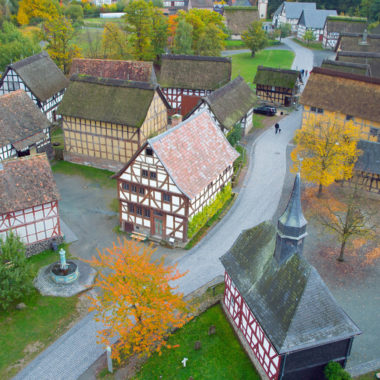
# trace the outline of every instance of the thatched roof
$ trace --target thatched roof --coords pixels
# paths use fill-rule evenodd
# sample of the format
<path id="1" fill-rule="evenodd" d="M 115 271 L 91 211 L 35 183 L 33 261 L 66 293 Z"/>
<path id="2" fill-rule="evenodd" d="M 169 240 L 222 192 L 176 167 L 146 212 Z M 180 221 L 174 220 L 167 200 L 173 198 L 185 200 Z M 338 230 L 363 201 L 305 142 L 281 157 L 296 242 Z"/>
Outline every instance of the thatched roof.
<path id="1" fill-rule="evenodd" d="M 324 68 L 334 70 L 351 73 L 360 75 L 371 76 L 371 69 L 369 64 L 356 63 L 348 62 L 337 61 L 325 59 L 322 63 L 321 67 Z"/>
<path id="2" fill-rule="evenodd" d="M 116 123 L 126 125 L 133 127 L 140 127 L 144 121 L 156 90 L 156 86 L 150 83 L 140 82 L 122 81 L 114 79 L 108 79 L 74 75 L 71 79 L 69 86 L 58 109 L 58 113 L 62 115 L 92 120 Z"/>
<path id="3" fill-rule="evenodd" d="M 224 9 L 224 16 L 226 20 L 228 29 L 230 30 L 232 35 L 239 35 L 248 30 L 249 25 L 255 21 L 259 20 L 259 13 L 257 7 L 227 7 L 227 5 Z"/>
<path id="4" fill-rule="evenodd" d="M 354 52 L 352 51 L 371 52 L 375 52 L 380 53 L 380 34 L 368 34 L 366 39 L 366 43 L 363 43 L 363 33 L 342 33 L 339 38 L 338 42 L 336 46 L 336 51 L 347 51 Z"/>
<path id="5" fill-rule="evenodd" d="M 33 101 L 23 90 L 18 90 L 5 95 L 0 96 L 0 147 L 10 144 L 15 145 L 17 142 L 24 141 L 23 145 L 25 145 L 25 140 L 29 138 L 29 143 L 32 144 L 41 140 L 41 134 L 44 128 L 50 127 L 50 122 Z M 45 138 L 43 134 L 42 139 Z"/>
<path id="6" fill-rule="evenodd" d="M 343 51 L 338 53 L 336 59 L 339 62 L 351 62 L 359 64 L 369 64 L 371 72 L 371 76 L 375 77 L 380 78 L 380 52 L 375 53 L 371 52 L 353 52 Z"/>
<path id="7" fill-rule="evenodd" d="M 157 68 L 157 75 L 158 81 L 161 87 L 170 88 L 197 89 L 210 90 L 214 90 L 224 85 L 230 81 L 231 77 L 231 58 L 197 56 L 175 55 L 162 55 L 160 64 Z"/>
<path id="8" fill-rule="evenodd" d="M 43 52 L 9 65 L 7 69 L 11 68 L 19 75 L 27 86 L 40 102 L 45 101 L 60 91 L 66 88 L 68 84 L 68 80 L 46 52 Z"/>
<path id="9" fill-rule="evenodd" d="M 156 79 L 153 67 L 153 62 L 130 61 L 99 59 L 81 59 L 77 58 L 73 59 L 70 71 L 70 76 L 77 74 L 82 74 L 97 77 L 125 80 L 135 81 L 150 82 L 155 83 Z"/>
<path id="10" fill-rule="evenodd" d="M 301 75 L 299 71 L 275 68 L 262 66 L 258 66 L 256 75 L 254 79 L 253 83 L 262 85 L 266 85 L 293 89 L 295 87 L 298 78 L 301 79 Z"/>
<path id="11" fill-rule="evenodd" d="M 54 201 L 59 200 L 60 196 L 51 169 L 50 164 L 45 153 L 42 154 L 32 155 L 20 158 L 8 160 L 1 162 L 0 179 L 0 215 L 8 212 L 21 210 Z"/>
<path id="12" fill-rule="evenodd" d="M 207 103 L 215 116 L 224 128 L 231 129 L 235 124 L 241 120 L 254 105 L 256 101 L 256 97 L 254 93 L 247 84 L 242 77 L 238 76 L 238 77 L 226 85 L 210 94 L 209 96 L 203 98 L 203 101 Z"/>
<path id="13" fill-rule="evenodd" d="M 367 19 L 365 18 L 354 17 L 340 16 L 328 16 L 326 20 L 326 27 L 328 33 L 341 33 L 345 32 L 350 33 L 361 33 L 365 30 L 367 23 Z"/>
<path id="14" fill-rule="evenodd" d="M 300 99 L 300 104 L 320 108 L 334 112 L 340 112 L 345 115 L 350 115 L 364 119 L 378 122 L 380 119 L 380 79 L 363 76 L 321 68 L 314 68 L 303 92 Z"/>

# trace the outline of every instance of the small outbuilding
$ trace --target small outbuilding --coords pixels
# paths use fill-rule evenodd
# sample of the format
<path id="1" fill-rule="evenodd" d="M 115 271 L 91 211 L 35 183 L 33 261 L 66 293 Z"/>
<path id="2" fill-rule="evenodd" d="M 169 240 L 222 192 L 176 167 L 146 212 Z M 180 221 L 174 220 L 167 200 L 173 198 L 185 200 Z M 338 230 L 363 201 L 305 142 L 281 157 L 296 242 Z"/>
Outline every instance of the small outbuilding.
<path id="1" fill-rule="evenodd" d="M 4 238 L 10 229 L 17 234 L 26 245 L 27 255 L 30 256 L 50 248 L 53 240 L 57 243 L 61 243 L 63 239 L 60 226 L 58 203 L 60 196 L 55 182 L 53 176 L 50 165 L 45 153 L 7 160 L 0 163 L 0 237 Z"/>
<path id="2" fill-rule="evenodd" d="M 47 118 L 23 90 L 18 90 L 8 94 L 0 96 L 0 161 L 10 158 L 24 156 L 35 153 L 46 152 L 49 158 L 53 158 L 53 151 L 50 139 L 50 132 L 51 124 Z"/>
<path id="3" fill-rule="evenodd" d="M 287 106 L 291 106 L 293 103 L 298 101 L 300 86 L 302 79 L 300 71 L 259 66 L 253 82 L 256 86 L 256 95 L 262 100 L 276 104 Z"/>
<path id="4" fill-rule="evenodd" d="M 306 228 L 307 222 L 303 215 L 300 197 L 300 178 L 297 174 L 294 185 L 286 210 L 278 220 L 277 229 L 269 222 L 264 222 L 255 227 L 242 232 L 228 252 L 220 258 L 225 270 L 225 290 L 222 305 L 240 340 L 249 346 L 249 355 L 262 377 L 272 380 L 312 380 L 324 378 L 323 371 L 327 363 L 334 360 L 345 367 L 355 336 L 362 332 L 337 303 L 317 271 L 303 255 L 304 240 L 307 235 Z"/>
<path id="5" fill-rule="evenodd" d="M 247 6 L 224 6 L 224 15 L 226 22 L 228 28 L 231 33 L 231 38 L 236 40 L 238 39 L 240 40 L 243 33 L 248 30 L 249 26 L 255 21 L 257 21 L 260 19 L 259 12 L 257 7 Z"/>
<path id="6" fill-rule="evenodd" d="M 0 95 L 6 94 L 20 89 L 24 90 L 37 106 L 46 116 L 51 121 L 57 121 L 57 116 L 56 110 L 62 99 L 65 90 L 68 85 L 68 81 L 62 72 L 52 60 L 47 52 L 43 52 L 8 65 L 0 81 Z"/>

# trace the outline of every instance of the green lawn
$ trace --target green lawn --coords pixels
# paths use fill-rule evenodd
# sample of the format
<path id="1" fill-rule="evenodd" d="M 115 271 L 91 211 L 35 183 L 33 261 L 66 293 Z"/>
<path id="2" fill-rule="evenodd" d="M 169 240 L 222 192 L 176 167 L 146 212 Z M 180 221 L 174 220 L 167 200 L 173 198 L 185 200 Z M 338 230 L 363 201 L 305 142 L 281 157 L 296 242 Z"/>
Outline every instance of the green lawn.
<path id="1" fill-rule="evenodd" d="M 51 135 L 51 141 L 53 145 L 53 143 L 57 143 L 61 144 L 57 147 L 60 149 L 64 149 L 64 138 L 62 128 L 58 127 L 59 128 L 54 129 Z"/>
<path id="2" fill-rule="evenodd" d="M 114 173 L 110 171 L 95 168 L 83 165 L 75 164 L 69 162 L 63 161 L 56 161 L 52 166 L 53 173 L 54 172 L 72 175 L 78 175 L 99 184 L 101 186 L 112 187 L 116 186 L 116 181 L 110 178 Z"/>
<path id="3" fill-rule="evenodd" d="M 89 27 L 104 27 L 104 25 L 108 22 L 112 22 L 120 24 L 124 22 L 124 20 L 120 18 L 102 18 L 98 17 L 100 18 L 86 18 L 83 20 L 84 24 L 84 26 Z"/>
<path id="4" fill-rule="evenodd" d="M 78 297 L 63 298 L 59 297 L 50 297 L 42 296 L 35 290 L 32 295 L 18 302 L 24 302 L 28 307 L 23 310 L 19 310 L 13 309 L 6 312 L 0 310 L 0 379 L 7 379 L 12 377 L 29 361 L 56 339 L 64 332 L 65 328 L 73 319 L 77 317 L 76 305 Z M 59 254 L 50 250 L 32 257 L 28 260 L 31 264 L 34 273 L 37 274 L 39 268 L 59 260 Z"/>
<path id="5" fill-rule="evenodd" d="M 246 48 L 242 40 L 225 40 L 225 50 L 243 49 Z"/>
<path id="6" fill-rule="evenodd" d="M 220 305 L 216 305 L 194 319 L 171 336 L 169 340 L 169 345 L 180 345 L 173 349 L 164 349 L 161 356 L 154 354 L 145 364 L 135 378 L 143 380 L 157 379 L 188 380 L 191 375 L 195 379 L 223 379 L 246 380 L 258 380 L 259 376 L 247 356 L 236 337 L 232 328 L 224 315 Z M 216 325 L 216 334 L 209 336 L 208 331 L 210 325 Z M 194 343 L 199 340 L 202 346 L 200 350 L 194 350 Z M 184 357 L 189 358 L 185 369 L 181 363 Z"/>
<path id="7" fill-rule="evenodd" d="M 292 51 L 286 50 L 263 50 L 256 53 L 254 58 L 251 57 L 251 53 L 244 53 L 232 55 L 232 79 L 236 78 L 240 74 L 248 83 L 252 84 L 258 66 L 262 65 L 271 67 L 290 68 L 294 59 L 295 55 Z"/>
<path id="8" fill-rule="evenodd" d="M 96 58 L 101 57 L 102 50 L 101 45 L 103 29 L 89 28 L 81 28 L 76 34 L 73 41 L 81 50 L 81 56 L 91 58 Z"/>
<path id="9" fill-rule="evenodd" d="M 253 114 L 253 127 L 250 132 L 252 132 L 256 129 L 260 129 L 264 128 L 263 120 L 267 117 L 266 116 L 258 114 Z"/>

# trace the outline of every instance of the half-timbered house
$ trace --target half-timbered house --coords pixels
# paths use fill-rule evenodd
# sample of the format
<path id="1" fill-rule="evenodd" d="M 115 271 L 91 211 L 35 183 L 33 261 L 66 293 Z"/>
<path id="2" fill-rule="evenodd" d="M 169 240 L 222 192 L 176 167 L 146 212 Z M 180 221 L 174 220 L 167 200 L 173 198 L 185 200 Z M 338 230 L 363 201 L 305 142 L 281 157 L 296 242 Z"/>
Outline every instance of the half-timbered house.
<path id="1" fill-rule="evenodd" d="M 157 83 L 157 81 L 153 65 L 153 62 L 133 61 L 99 59 L 75 58 L 72 62 L 70 70 L 70 76 L 77 74 L 78 75 L 86 75 L 101 78 L 105 78 L 135 81 L 142 82 Z"/>
<path id="2" fill-rule="evenodd" d="M 0 96 L 0 161 L 10 158 L 24 156 L 35 153 L 46 152 L 51 159 L 53 155 L 53 152 L 50 140 L 50 122 L 23 90 L 19 90 L 5 95 Z"/>
<path id="3" fill-rule="evenodd" d="M 212 202 L 223 187 L 230 183 L 233 172 L 233 163 L 238 156 L 237 152 L 232 148 L 217 125 L 207 112 L 203 111 L 195 115 L 164 133 L 148 140 L 123 169 L 114 176 L 118 181 L 118 196 L 120 203 L 120 222 L 122 230 L 130 232 L 135 231 L 164 240 L 184 242 L 187 240 L 187 232 L 189 220 L 206 206 Z"/>
<path id="4" fill-rule="evenodd" d="M 56 110 L 63 96 L 65 89 L 68 84 L 68 80 L 46 52 L 43 52 L 38 54 L 8 65 L 0 81 L 0 95 L 6 94 L 20 89 L 24 90 L 51 122 L 57 120 Z"/>
<path id="5" fill-rule="evenodd" d="M 175 14 L 180 10 L 182 10 L 187 11 L 188 9 L 189 0 L 164 0 L 163 3 L 163 13 L 166 15 L 171 15 Z"/>
<path id="6" fill-rule="evenodd" d="M 256 86 L 256 94 L 260 99 L 277 104 L 286 106 L 290 106 L 298 100 L 301 80 L 301 74 L 299 71 L 260 66 L 259 66 L 253 82 Z"/>
<path id="7" fill-rule="evenodd" d="M 2 161 L 0 165 L 0 237 L 4 238 L 10 229 L 17 234 L 26 245 L 28 256 L 38 253 L 51 247 L 53 239 L 58 243 L 62 242 L 58 206 L 58 202 L 60 198 L 46 154 L 40 154 Z"/>
<path id="8" fill-rule="evenodd" d="M 315 10 L 303 10 L 300 17 L 298 22 L 297 33 L 297 37 L 300 39 L 304 39 L 305 32 L 309 30 L 313 32 L 314 39 L 318 41 L 322 41 L 323 37 L 323 33 L 326 20 L 328 16 L 338 15 L 336 10 L 325 10 L 317 9 Z"/>
<path id="9" fill-rule="evenodd" d="M 198 56 L 172 55 L 161 55 L 160 62 L 156 67 L 156 74 L 163 93 L 172 108 L 171 114 L 179 114 L 186 115 L 196 106 L 200 98 L 223 86 L 229 82 L 231 78 L 231 58 Z"/>
<path id="10" fill-rule="evenodd" d="M 323 123 L 329 123 L 332 119 L 334 122 L 344 124 L 348 122 L 352 123 L 357 127 L 360 132 L 360 139 L 366 141 L 372 142 L 380 145 L 380 79 L 376 78 L 322 68 L 314 68 L 310 75 L 309 79 L 301 96 L 300 101 L 304 108 L 303 115 L 303 126 L 311 119 Z M 356 175 L 362 176 L 366 186 L 370 190 L 379 191 L 380 187 L 378 175 L 376 172 L 372 173 L 366 172 L 360 166 L 357 170 Z M 374 158 L 374 152 L 379 152 L 379 150 L 373 148 L 374 144 L 368 144 L 362 143 L 362 151 L 367 147 L 371 149 L 371 154 L 364 153 L 368 159 L 375 160 L 372 164 L 365 164 L 368 169 L 375 167 L 380 159 L 380 157 Z"/>
<path id="11" fill-rule="evenodd" d="M 338 305 L 324 282 L 316 270 L 303 255 L 304 240 L 307 235 L 306 228 L 307 222 L 302 213 L 300 197 L 300 180 L 297 174 L 289 202 L 285 211 L 278 220 L 277 231 L 271 222 L 264 222 L 255 227 L 242 232 L 228 252 L 220 258 L 225 270 L 225 290 L 222 305 L 229 320 L 241 340 L 250 346 L 249 356 L 264 379 L 277 380 L 312 380 L 324 378 L 323 369 L 329 361 L 337 361 L 344 367 L 351 350 L 354 337 L 362 332 Z"/>
<path id="12" fill-rule="evenodd" d="M 316 3 L 302 2 L 290 2 L 284 1 L 276 10 L 273 15 L 272 23 L 275 28 L 279 28 L 286 23 L 291 25 L 292 32 L 297 32 L 298 21 L 300 17 L 303 10 L 316 10 Z"/>
<path id="13" fill-rule="evenodd" d="M 231 39 L 240 39 L 243 32 L 247 31 L 249 26 L 255 21 L 257 21 L 260 19 L 258 7 L 247 6 L 243 7 L 237 6 L 229 6 L 224 8 L 224 15 L 226 22 L 228 28 L 231 33 Z"/>
<path id="14" fill-rule="evenodd" d="M 244 135 L 248 133 L 253 126 L 253 122 L 252 118 L 253 114 L 253 107 L 257 100 L 255 94 L 240 75 L 229 83 L 205 97 L 203 97 L 198 106 L 191 114 L 200 112 L 205 109 L 213 118 L 225 135 L 235 126 L 239 124 L 242 129 Z"/>
<path id="15" fill-rule="evenodd" d="M 323 29 L 323 36 L 322 43 L 324 48 L 329 49 L 335 49 L 338 42 L 339 38 L 342 33 L 363 33 L 367 25 L 367 19 L 363 18 L 343 16 L 333 16 L 327 16 Z"/>
<path id="16" fill-rule="evenodd" d="M 63 117 L 63 128 L 65 148 L 64 159 L 70 161 L 115 171 L 119 170 L 145 142 L 147 138 L 164 131 L 167 126 L 167 110 L 169 106 L 157 85 L 149 83 L 128 81 L 87 76 L 73 75 L 58 111 Z"/>

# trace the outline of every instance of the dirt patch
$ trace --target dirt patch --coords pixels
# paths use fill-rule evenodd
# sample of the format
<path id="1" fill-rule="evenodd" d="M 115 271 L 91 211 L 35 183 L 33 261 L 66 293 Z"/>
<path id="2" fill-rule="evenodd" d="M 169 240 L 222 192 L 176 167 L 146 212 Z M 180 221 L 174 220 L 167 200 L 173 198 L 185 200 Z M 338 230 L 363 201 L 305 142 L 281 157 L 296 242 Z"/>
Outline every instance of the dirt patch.
<path id="1" fill-rule="evenodd" d="M 31 343 L 27 345 L 23 351 L 26 355 L 29 355 L 40 351 L 44 345 L 42 342 L 38 341 Z"/>

